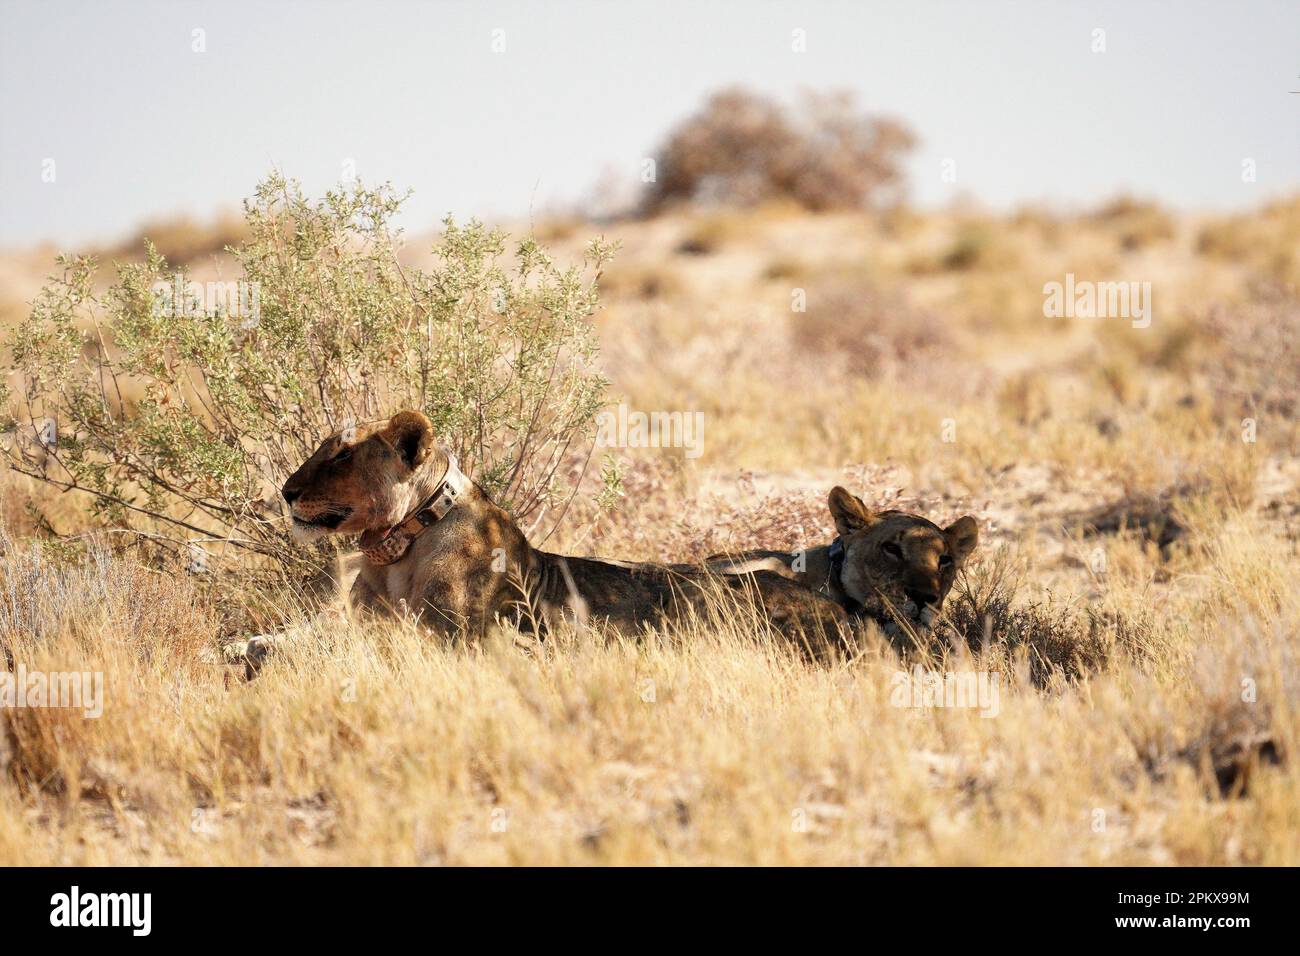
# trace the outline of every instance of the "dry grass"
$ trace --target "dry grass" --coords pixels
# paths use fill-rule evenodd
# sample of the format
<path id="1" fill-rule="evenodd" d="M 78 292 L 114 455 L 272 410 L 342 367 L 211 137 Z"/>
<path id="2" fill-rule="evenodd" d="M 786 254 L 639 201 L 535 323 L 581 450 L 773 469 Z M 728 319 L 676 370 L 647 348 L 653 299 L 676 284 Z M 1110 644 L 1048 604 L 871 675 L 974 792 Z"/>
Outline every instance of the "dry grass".
<path id="1" fill-rule="evenodd" d="M 1196 249 L 1201 255 L 1243 265 L 1252 278 L 1258 278 L 1288 287 L 1293 293 L 1300 282 L 1300 198 L 1294 197 L 1274 202 L 1257 211 L 1219 218 L 1203 226 L 1197 236 Z"/>
<path id="2" fill-rule="evenodd" d="M 771 210 L 671 215 L 609 228 L 626 250 L 611 269 L 601 333 L 606 371 L 632 408 L 705 412 L 704 455 L 618 449 L 627 474 L 623 507 L 608 516 L 581 496 L 552 547 L 636 559 L 686 560 L 741 546 L 796 547 L 830 541 L 825 492 L 840 482 L 876 506 L 915 509 L 943 523 L 968 512 L 979 520 L 983 542 L 936 640 L 891 640 L 869 631 L 856 658 L 820 667 L 757 637 L 742 617 L 636 641 L 567 634 L 542 649 L 506 632 L 479 644 L 442 644 L 409 627 L 317 622 L 249 684 L 238 671 L 201 663 L 242 597 L 208 593 L 178 568 L 149 567 L 74 537 L 89 525 L 83 504 L 7 477 L 0 575 L 0 641 L 10 666 L 103 671 L 107 702 L 98 720 L 55 709 L 0 710 L 0 863 L 671 863 L 1300 864 L 1300 679 L 1296 574 L 1300 564 L 1294 328 L 1300 306 L 1286 282 L 1295 204 L 1199 226 L 1143 203 L 1123 202 L 1072 220 L 1038 209 L 1000 218 L 969 213 L 808 216 Z M 1041 287 L 1065 275 L 1153 282 L 1157 305 L 1153 325 L 1044 319 Z M 997 675 L 998 711 L 893 706 L 897 673 L 916 667 Z M 555 228 L 561 258 L 591 230 Z M 808 313 L 791 310 L 794 289 L 808 293 Z"/>
<path id="3" fill-rule="evenodd" d="M 807 283 L 805 310 L 790 314 L 791 339 L 796 348 L 809 354 L 811 361 L 826 368 L 842 365 L 849 376 L 869 378 L 904 375 L 919 371 L 928 376 L 933 365 L 954 347 L 950 329 L 937 315 L 912 307 L 902 295 L 883 292 L 870 283 L 851 276 L 830 276 Z"/>
<path id="4" fill-rule="evenodd" d="M 1176 233 L 1176 226 L 1172 216 L 1155 203 L 1126 196 L 1121 196 L 1105 204 L 1090 214 L 1089 219 L 1115 235 L 1122 250 L 1130 252 L 1139 250 L 1156 243 L 1172 240 Z"/>
<path id="5" fill-rule="evenodd" d="M 1296 744 L 1295 693 L 1278 639 L 1298 622 L 1293 605 L 1272 629 L 1250 619 L 1208 631 L 1174 616 L 1143 629 L 1140 643 L 1108 629 L 1073 682 L 1035 670 L 1033 626 L 1058 643 L 1076 639 L 1075 623 L 1022 624 L 1013 640 L 999 634 L 983 656 L 901 657 L 878 637 L 855 661 L 820 668 L 725 629 L 689 629 L 675 640 L 609 641 L 574 635 L 526 652 L 505 634 L 475 646 L 441 646 L 412 628 L 319 627 L 303 635 L 292 657 L 275 661 L 251 685 L 198 662 L 195 652 L 212 631 L 211 612 L 182 584 L 157 584 L 147 571 L 102 558 L 65 573 L 27 556 L 6 563 L 4 641 L 29 666 L 101 669 L 108 689 L 104 717 L 89 721 L 52 708 L 6 713 L 8 781 L 0 793 L 0 859 L 7 863 L 772 863 L 1298 863 L 1295 767 L 1255 770 L 1245 799 L 1221 796 L 1205 755 L 1240 738 L 1239 676 L 1257 677 L 1260 704 L 1250 718 L 1286 749 Z M 972 710 L 919 710 L 892 705 L 894 675 L 916 661 L 951 670 L 986 669 L 1001 677 L 995 717 Z"/>

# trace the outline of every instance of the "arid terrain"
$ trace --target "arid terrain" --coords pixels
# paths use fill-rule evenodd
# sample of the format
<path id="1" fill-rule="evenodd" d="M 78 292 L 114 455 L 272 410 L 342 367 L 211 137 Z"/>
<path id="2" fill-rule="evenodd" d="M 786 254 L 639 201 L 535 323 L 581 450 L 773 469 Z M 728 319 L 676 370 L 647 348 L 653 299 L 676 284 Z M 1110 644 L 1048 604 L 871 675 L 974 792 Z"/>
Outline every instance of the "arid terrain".
<path id="1" fill-rule="evenodd" d="M 840 483 L 876 507 L 915 510 L 942 524 L 971 513 L 982 539 L 932 644 L 906 647 L 872 630 L 856 657 L 816 666 L 733 619 L 635 639 L 578 633 L 527 647 L 511 633 L 448 646 L 410 625 L 355 625 L 327 616 L 250 682 L 241 669 L 206 663 L 230 600 L 181 567 L 152 566 L 119 547 L 82 498 L 11 473 L 3 478 L 0 641 L 11 666 L 104 673 L 103 716 L 52 708 L 0 709 L 0 864 L 1300 864 L 1300 552 L 1300 197 L 1237 215 L 1187 214 L 1124 198 L 1090 210 L 810 212 L 779 203 L 594 222 L 558 215 L 505 226 L 516 236 L 532 232 L 560 262 L 576 261 L 596 233 L 622 245 L 601 278 L 596 329 L 611 402 L 634 410 L 703 413 L 697 448 L 597 448 L 582 490 L 547 547 L 636 560 L 693 561 L 727 549 L 826 545 L 834 535 L 825 495 Z M 201 279 L 239 277 L 223 245 L 242 239 L 239 219 L 151 224 L 100 256 L 136 257 L 144 235 Z M 1046 316 L 1047 284 L 1149 282 L 1145 316 Z M 898 678 L 914 669 L 992 675 L 997 707 L 899 706 Z M 7 250 L 0 259 L 0 322 L 8 330 L 24 317 L 60 249 Z M 612 512 L 593 504 L 602 466 L 621 473 L 623 494 Z M 426 262 L 435 229 L 408 236 L 403 260 Z"/>

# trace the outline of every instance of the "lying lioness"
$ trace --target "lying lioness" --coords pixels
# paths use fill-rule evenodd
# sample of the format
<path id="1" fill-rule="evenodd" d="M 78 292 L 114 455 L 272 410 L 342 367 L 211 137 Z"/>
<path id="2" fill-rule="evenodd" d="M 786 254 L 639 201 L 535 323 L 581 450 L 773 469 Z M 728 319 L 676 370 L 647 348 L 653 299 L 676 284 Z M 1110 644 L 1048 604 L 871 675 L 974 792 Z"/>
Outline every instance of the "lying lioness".
<path id="1" fill-rule="evenodd" d="M 719 590 L 750 596 L 778 630 L 801 641 L 829 646 L 848 617 L 837 604 L 772 571 L 721 575 L 701 567 L 636 564 L 558 555 L 532 548 L 514 521 L 457 468 L 454 458 L 437 445 L 429 420 L 417 411 L 401 411 L 388 421 L 331 436 L 285 483 L 281 493 L 290 507 L 294 533 L 301 541 L 332 533 L 359 534 L 364 560 L 350 592 L 352 608 L 413 613 L 434 630 L 481 632 L 500 618 L 527 630 L 543 630 L 562 619 L 607 623 L 631 633 L 706 607 Z M 250 658 L 261 658 L 276 639 L 259 636 L 244 649 Z"/>
<path id="2" fill-rule="evenodd" d="M 899 511 L 871 512 L 861 500 L 838 485 L 829 493 L 828 504 L 838 535 L 833 543 L 804 551 L 787 552 L 756 550 L 710 557 L 705 563 L 714 570 L 751 573 L 765 570 L 782 574 L 831 598 L 851 616 L 872 618 L 889 633 L 897 633 L 902 622 L 916 629 L 929 629 L 936 620 L 957 573 L 978 543 L 978 529 L 974 519 L 966 515 L 944 529 L 920 516 Z"/>

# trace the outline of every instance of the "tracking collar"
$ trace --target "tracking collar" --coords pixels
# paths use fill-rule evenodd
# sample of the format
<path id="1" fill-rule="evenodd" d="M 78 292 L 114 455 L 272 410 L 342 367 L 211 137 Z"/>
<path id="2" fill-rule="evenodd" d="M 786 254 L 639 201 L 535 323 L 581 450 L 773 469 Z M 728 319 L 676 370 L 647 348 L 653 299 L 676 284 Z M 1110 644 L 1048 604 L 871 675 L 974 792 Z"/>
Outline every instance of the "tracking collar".
<path id="1" fill-rule="evenodd" d="M 395 526 L 383 532 L 373 544 L 367 544 L 367 539 L 373 532 L 367 532 L 361 539 L 361 551 L 372 565 L 382 566 L 391 564 L 402 558 L 409 550 L 413 542 L 428 528 L 444 517 L 455 505 L 459 497 L 470 484 L 469 479 L 459 470 L 457 461 L 454 455 L 447 453 L 448 467 L 441 481 L 430 496 L 412 513 Z"/>
<path id="2" fill-rule="evenodd" d="M 842 578 L 843 568 L 846 552 L 842 538 L 838 535 L 829 547 L 827 554 L 830 565 L 826 587 L 829 596 L 842 606 L 851 618 L 861 616 L 866 613 L 865 607 L 849 595 L 843 584 Z"/>

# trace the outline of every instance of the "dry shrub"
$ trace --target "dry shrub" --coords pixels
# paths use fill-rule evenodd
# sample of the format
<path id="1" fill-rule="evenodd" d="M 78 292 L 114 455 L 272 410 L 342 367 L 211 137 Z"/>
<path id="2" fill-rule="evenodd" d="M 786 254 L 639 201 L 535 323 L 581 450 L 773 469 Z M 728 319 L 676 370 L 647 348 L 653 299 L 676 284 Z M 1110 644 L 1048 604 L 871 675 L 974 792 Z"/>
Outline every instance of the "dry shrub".
<path id="1" fill-rule="evenodd" d="M 693 221 L 688 231 L 676 247 L 676 251 L 685 255 L 699 256 L 713 254 L 720 250 L 723 245 L 744 235 L 749 231 L 746 219 L 734 213 L 719 212 L 705 216 Z"/>
<path id="2" fill-rule="evenodd" d="M 876 222 L 882 236 L 890 239 L 902 241 L 911 239 L 923 232 L 927 224 L 927 216 L 901 202 L 890 205 L 881 212 Z"/>
<path id="3" fill-rule="evenodd" d="M 712 555 L 756 547 L 779 550 L 804 548 L 830 542 L 835 535 L 824 496 L 819 490 L 776 495 L 752 496 L 748 502 L 727 501 L 727 506 L 708 508 L 703 502 L 692 511 L 693 515 L 713 513 L 707 523 L 701 523 L 697 517 L 683 521 L 682 552 L 687 560 L 699 560 Z M 742 474 L 736 483 L 742 488 L 747 486 L 747 477 Z"/>
<path id="4" fill-rule="evenodd" d="M 1049 376 L 1037 368 L 1008 375 L 998 388 L 996 399 L 1002 412 L 1023 426 L 1036 425 L 1052 416 L 1053 407 Z"/>
<path id="5" fill-rule="evenodd" d="M 864 207 L 897 190 L 901 180 L 900 158 L 915 144 L 911 132 L 898 121 L 864 115 L 856 109 L 852 93 L 807 94 L 796 110 L 744 89 L 730 89 L 713 95 L 701 110 L 675 128 L 657 154 L 657 178 L 644 196 L 643 211 L 652 215 L 679 203 L 713 203 L 748 207 L 774 199 L 790 199 L 812 211 Z"/>
<path id="6" fill-rule="evenodd" d="M 811 264 L 806 260 L 794 257 L 781 256 L 771 260 L 764 269 L 762 275 L 764 279 L 775 281 L 791 279 L 802 279 L 808 277 L 814 270 Z"/>
<path id="7" fill-rule="evenodd" d="M 1143 766 L 1154 779 L 1161 781 L 1170 776 L 1179 762 L 1190 764 L 1208 779 L 1212 777 L 1220 796 L 1241 796 L 1247 794 L 1252 779 L 1262 765 L 1280 765 L 1284 752 L 1270 726 L 1268 708 L 1256 706 L 1221 696 L 1206 702 L 1206 712 L 1200 727 L 1182 744 L 1171 744 L 1166 735 L 1150 734 L 1135 739 L 1135 746 Z"/>
<path id="8" fill-rule="evenodd" d="M 208 223 L 202 223 L 186 215 L 151 221 L 143 224 L 134 237 L 106 251 L 109 258 L 120 260 L 140 260 L 145 258 L 145 243 L 151 243 L 168 262 L 176 266 L 190 265 L 206 257 L 224 253 L 228 248 L 237 246 L 249 237 L 250 231 L 243 218 L 235 213 L 222 213 Z"/>
<path id="9" fill-rule="evenodd" d="M 1257 301 L 1234 307 L 1216 305 L 1210 309 L 1201 326 L 1210 338 L 1210 347 L 1202 353 L 1199 369 L 1209 382 L 1211 391 L 1219 407 L 1230 414 L 1276 416 L 1294 421 L 1300 408 L 1300 327 L 1300 301 L 1290 296 L 1273 293 Z"/>
<path id="10" fill-rule="evenodd" d="M 856 277 L 829 277 L 810 283 L 807 289 L 806 312 L 793 312 L 789 320 L 792 339 L 796 349 L 821 361 L 841 362 L 850 374 L 875 378 L 943 356 L 950 358 L 955 345 L 946 325 L 940 317 L 928 311 L 914 308 L 902 294 L 883 291 L 871 283 Z"/>
<path id="11" fill-rule="evenodd" d="M 740 472 L 725 494 L 705 493 L 683 497 L 680 464 L 664 458 L 638 458 L 626 464 L 619 477 L 625 497 L 621 507 L 605 514 L 589 506 L 575 505 L 573 521 L 599 523 L 591 539 L 603 551 L 608 551 L 612 541 L 618 557 L 677 562 L 695 562 L 715 554 L 752 547 L 793 548 L 828 542 L 833 534 L 823 491 L 786 492 L 779 495 L 757 495 L 750 473 Z"/>
<path id="12" fill-rule="evenodd" d="M 64 638 L 90 649 L 102 646 L 102 630 L 110 626 L 128 637 L 128 643 L 142 659 L 154 659 L 159 653 L 188 655 L 216 633 L 216 618 L 188 576 L 174 576 L 122 558 L 107 536 L 21 544 L 0 531 L 0 643 L 9 657 L 22 647 L 32 648 Z M 140 637 L 150 633 L 168 633 L 168 643 L 154 647 Z"/>
<path id="13" fill-rule="evenodd" d="M 637 299 L 646 301 L 681 298 L 687 290 L 679 275 L 671 269 L 666 267 L 638 266 L 627 264 L 615 264 L 606 268 L 600 279 L 601 293 L 609 299 Z"/>
<path id="14" fill-rule="evenodd" d="M 949 271 L 961 271 L 979 268 L 1004 268 L 1012 264 L 1005 245 L 999 242 L 993 230 L 984 223 L 964 226 L 941 260 L 942 268 Z"/>
<path id="15" fill-rule="evenodd" d="M 1201 229 L 1196 238 L 1196 250 L 1200 255 L 1232 262 L 1245 261 L 1254 250 L 1259 237 L 1256 216 L 1234 216 L 1216 220 Z"/>
<path id="16" fill-rule="evenodd" d="M 964 572 L 944 608 L 946 627 L 935 630 L 936 648 L 947 638 L 980 655 L 981 666 L 1011 674 L 1023 669 L 1036 687 L 1054 686 L 1100 672 L 1120 653 L 1135 655 L 1150 641 L 1151 621 L 1140 616 L 1124 616 L 1087 607 L 1079 608 L 1050 598 L 1026 603 L 1020 596 L 1027 569 L 1013 561 L 1008 548 L 1002 547 Z"/>
<path id="17" fill-rule="evenodd" d="M 1293 289 L 1300 281 L 1300 197 L 1291 197 L 1268 204 L 1257 211 L 1214 219 L 1198 233 L 1196 244 L 1198 253 L 1205 256 L 1248 265 L 1257 274 L 1267 280 Z"/>
<path id="18" fill-rule="evenodd" d="M 853 490 L 872 510 L 903 510 L 927 515 L 944 524 L 970 509 L 962 502 L 923 497 L 896 486 L 886 466 L 845 467 L 843 477 L 809 487 L 771 490 L 759 487 L 759 476 L 744 469 L 721 483 L 721 488 L 683 496 L 681 466 L 669 460 L 640 458 L 629 464 L 619 477 L 626 497 L 622 507 L 608 514 L 589 507 L 585 512 L 592 521 L 600 520 L 602 528 L 597 540 L 616 540 L 619 555 L 692 563 L 713 555 L 751 549 L 794 550 L 829 544 L 836 534 L 827 503 L 827 493 L 836 481 Z M 574 515 L 580 521 L 584 511 Z"/>
<path id="19" fill-rule="evenodd" d="M 1211 489 L 1203 482 L 1188 481 L 1155 493 L 1136 492 L 1078 514 L 1067 516 L 1066 525 L 1088 537 L 1111 535 L 1133 535 L 1156 546 L 1163 557 L 1168 557 L 1172 546 L 1184 538 L 1189 532 L 1187 521 L 1181 513 L 1180 502 L 1190 496 L 1205 496 Z"/>
<path id="20" fill-rule="evenodd" d="M 915 256 L 907 264 L 908 271 L 914 275 L 922 276 L 948 272 L 1000 271 L 1005 272 L 1012 270 L 1018 265 L 1019 257 L 1016 249 L 1008 240 L 1003 226 L 983 219 L 971 219 L 960 223 L 951 242 L 936 254 Z"/>
<path id="21" fill-rule="evenodd" d="M 1290 756 L 1285 725 L 1300 699 L 1294 651 L 1282 637 L 1289 627 L 1283 620 L 1268 626 L 1249 613 L 1242 616 L 1214 621 L 1213 634 L 1229 636 L 1230 641 L 1201 646 L 1179 676 L 1188 692 L 1182 706 L 1190 713 L 1180 720 L 1163 707 L 1156 707 L 1155 718 L 1124 726 L 1144 770 L 1155 782 L 1164 782 L 1178 774 L 1180 765 L 1190 766 L 1201 779 L 1206 797 L 1235 797 L 1248 795 L 1261 767 L 1282 765 Z M 1154 702 L 1161 698 L 1151 679 L 1138 677 L 1133 691 Z M 1256 675 L 1254 693 L 1244 693 L 1242 675 Z"/>
<path id="22" fill-rule="evenodd" d="M 1009 224 L 1018 229 L 1034 233 L 1037 239 L 1053 246 L 1058 245 L 1066 230 L 1065 224 L 1060 217 L 1048 207 L 1037 204 L 1028 204 L 1018 208 L 1011 217 Z"/>
<path id="23" fill-rule="evenodd" d="M 1086 221 L 1104 228 L 1116 235 L 1121 248 L 1130 251 L 1140 250 L 1158 242 L 1171 240 L 1175 234 L 1175 226 L 1173 218 L 1155 202 L 1140 200 L 1127 196 L 1120 196 L 1106 203 L 1085 217 Z"/>
<path id="24" fill-rule="evenodd" d="M 26 669 L 27 673 L 102 673 L 103 708 L 133 706 L 125 671 L 150 673 L 163 682 L 195 669 L 202 649 L 211 646 L 219 629 L 218 614 L 189 577 L 169 575 L 116 555 L 105 540 L 19 545 L 0 533 L 0 670 Z M 95 773 L 91 763 L 98 755 L 99 721 L 84 719 L 82 711 L 50 707 L 0 708 L 0 735 L 6 739 L 10 755 L 9 774 L 21 786 L 81 796 L 83 783 L 93 789 Z"/>

